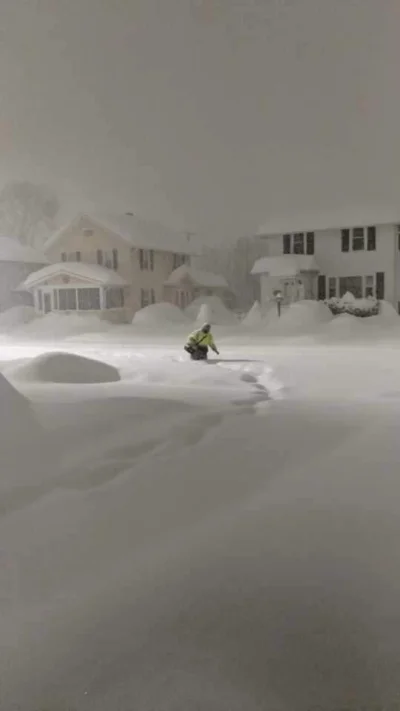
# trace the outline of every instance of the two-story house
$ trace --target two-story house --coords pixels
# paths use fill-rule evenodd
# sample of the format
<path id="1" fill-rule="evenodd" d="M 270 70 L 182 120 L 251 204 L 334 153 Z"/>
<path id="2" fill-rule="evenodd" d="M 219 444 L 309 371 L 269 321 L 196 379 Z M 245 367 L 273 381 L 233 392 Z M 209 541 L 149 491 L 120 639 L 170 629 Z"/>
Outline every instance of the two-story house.
<path id="1" fill-rule="evenodd" d="M 164 300 L 164 285 L 172 271 L 184 263 L 189 263 L 192 248 L 186 236 L 167 229 L 160 225 L 142 220 L 130 213 L 120 217 L 80 215 L 53 235 L 45 245 L 45 253 L 51 265 L 28 276 L 22 287 L 32 293 L 37 313 L 42 314 L 51 311 L 74 312 L 96 312 L 108 320 L 118 322 L 129 322 L 137 310 L 150 304 Z"/>
<path id="2" fill-rule="evenodd" d="M 372 296 L 389 301 L 400 311 L 400 226 L 392 224 L 356 226 L 293 233 L 265 235 L 268 255 L 256 261 L 251 273 L 260 279 L 260 299 L 264 308 L 273 299 L 276 291 L 280 291 L 286 303 L 306 298 L 323 300 L 350 292 L 357 298 Z"/>

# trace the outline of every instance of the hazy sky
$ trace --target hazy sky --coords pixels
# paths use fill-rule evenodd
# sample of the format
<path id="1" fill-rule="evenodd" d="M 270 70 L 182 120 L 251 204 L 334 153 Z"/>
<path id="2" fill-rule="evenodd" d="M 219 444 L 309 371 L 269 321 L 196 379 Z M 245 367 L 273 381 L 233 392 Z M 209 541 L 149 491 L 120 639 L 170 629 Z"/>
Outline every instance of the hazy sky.
<path id="1" fill-rule="evenodd" d="M 0 0 L 0 179 L 24 177 L 53 183 L 66 203 L 65 212 L 98 205 L 104 210 L 133 210 L 144 217 L 154 217 L 176 227 L 227 238 L 253 232 L 264 222 L 271 229 L 346 220 L 365 213 L 367 221 L 400 213 L 400 97 L 398 73 L 400 64 L 400 0 Z"/>

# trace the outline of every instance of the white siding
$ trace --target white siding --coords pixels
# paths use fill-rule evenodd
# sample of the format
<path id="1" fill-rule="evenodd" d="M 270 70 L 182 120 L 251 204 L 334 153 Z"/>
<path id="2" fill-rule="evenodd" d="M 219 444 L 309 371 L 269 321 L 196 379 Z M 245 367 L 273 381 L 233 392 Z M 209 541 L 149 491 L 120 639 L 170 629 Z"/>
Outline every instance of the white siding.
<path id="1" fill-rule="evenodd" d="M 400 299 L 400 254 L 398 247 L 396 225 L 376 225 L 376 251 L 361 250 L 352 252 L 351 234 L 350 236 L 350 252 L 342 252 L 341 228 L 315 231 L 315 258 L 321 274 L 327 277 L 374 276 L 378 272 L 385 272 L 385 299 L 391 302 L 397 309 L 397 304 Z M 274 256 L 283 255 L 283 236 L 281 234 L 268 236 L 268 256 Z M 266 280 L 261 277 L 261 290 L 266 298 L 268 289 L 266 284 Z"/>
<path id="2" fill-rule="evenodd" d="M 350 252 L 341 252 L 341 230 L 337 229 L 315 232 L 315 257 L 321 273 L 329 277 L 369 276 L 379 272 L 385 272 L 385 299 L 394 303 L 396 299 L 397 289 L 395 282 L 395 270 L 394 266 L 395 254 L 394 225 L 385 225 L 376 227 L 376 251 L 352 251 L 351 240 L 350 236 Z"/>

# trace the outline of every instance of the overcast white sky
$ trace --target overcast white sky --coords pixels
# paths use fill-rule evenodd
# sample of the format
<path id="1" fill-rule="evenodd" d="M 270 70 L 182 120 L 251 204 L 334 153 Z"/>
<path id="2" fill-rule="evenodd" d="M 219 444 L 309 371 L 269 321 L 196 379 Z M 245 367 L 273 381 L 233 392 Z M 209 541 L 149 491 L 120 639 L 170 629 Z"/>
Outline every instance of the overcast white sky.
<path id="1" fill-rule="evenodd" d="M 311 227 L 356 219 L 377 220 L 399 215 L 400 197 L 400 96 L 398 74 L 400 63 L 400 0 L 0 0 L 0 181 L 18 177 L 53 183 L 66 205 L 64 212 L 100 205 L 103 210 L 132 210 L 177 227 L 227 239 L 254 232 L 263 223 L 268 229 Z"/>

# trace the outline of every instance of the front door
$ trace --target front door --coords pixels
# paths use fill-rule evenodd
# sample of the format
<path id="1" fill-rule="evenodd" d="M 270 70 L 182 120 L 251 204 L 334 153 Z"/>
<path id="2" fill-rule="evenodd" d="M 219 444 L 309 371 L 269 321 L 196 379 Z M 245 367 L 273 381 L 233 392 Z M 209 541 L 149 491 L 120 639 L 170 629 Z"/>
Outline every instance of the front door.
<path id="1" fill-rule="evenodd" d="M 45 293 L 44 294 L 44 313 L 46 314 L 50 312 L 51 310 L 51 294 L 47 292 Z"/>

